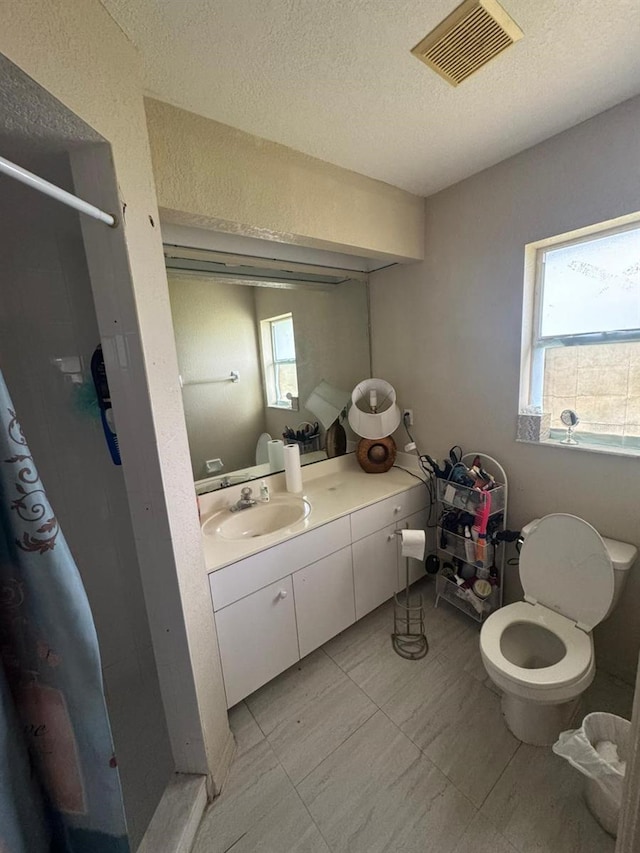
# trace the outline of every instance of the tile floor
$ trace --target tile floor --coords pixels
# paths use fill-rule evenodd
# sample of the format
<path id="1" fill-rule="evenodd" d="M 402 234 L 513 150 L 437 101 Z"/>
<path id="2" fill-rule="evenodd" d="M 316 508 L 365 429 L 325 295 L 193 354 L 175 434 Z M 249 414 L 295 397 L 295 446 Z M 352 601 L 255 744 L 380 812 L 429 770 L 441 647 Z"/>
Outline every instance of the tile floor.
<path id="1" fill-rule="evenodd" d="M 431 650 L 425 659 L 411 663 L 394 654 L 390 640 L 393 617 L 392 602 L 385 604 L 230 710 L 230 721 L 239 747 L 222 796 L 207 810 L 194 845 L 193 853 L 412 853 L 613 853 L 614 841 L 597 825 L 581 799 L 582 777 L 549 749 L 524 746 L 509 733 L 501 718 L 499 696 L 487 678 L 478 651 L 478 626 L 445 602 L 433 610 L 433 583 L 420 582 L 427 600 L 427 633 Z M 633 689 L 600 673 L 585 699 L 585 710 L 609 710 L 630 718 Z"/>

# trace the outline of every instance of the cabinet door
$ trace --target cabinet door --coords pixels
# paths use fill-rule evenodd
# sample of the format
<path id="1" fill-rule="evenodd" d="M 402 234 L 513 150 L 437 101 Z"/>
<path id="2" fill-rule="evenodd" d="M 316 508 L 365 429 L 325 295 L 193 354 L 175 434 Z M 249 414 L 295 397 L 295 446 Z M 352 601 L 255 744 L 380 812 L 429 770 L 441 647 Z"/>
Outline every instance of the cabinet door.
<path id="1" fill-rule="evenodd" d="M 293 581 L 300 653 L 303 657 L 343 630 L 355 621 L 354 591 L 351 547 L 347 547 L 294 573 Z"/>
<path id="2" fill-rule="evenodd" d="M 396 590 L 398 566 L 396 537 L 394 533 L 395 525 L 391 525 L 352 544 L 356 618 L 357 620 L 391 597 Z"/>
<path id="3" fill-rule="evenodd" d="M 407 526 L 411 529 L 415 529 L 426 530 L 428 515 L 428 510 L 425 509 L 406 518 L 398 525 L 401 528 Z M 406 566 L 405 559 L 401 555 L 401 539 L 397 536 L 398 562 L 398 567 L 396 591 L 404 589 L 406 585 Z M 409 557 L 409 580 L 410 584 L 425 576 L 425 565 L 424 560 L 420 561 Z M 425 557 L 429 550 L 428 531 L 427 533 L 427 543 L 425 551 Z"/>
<path id="4" fill-rule="evenodd" d="M 215 615 L 228 707 L 232 706 L 296 662 L 299 658 L 292 580 L 289 576 L 252 594 L 219 611 Z"/>

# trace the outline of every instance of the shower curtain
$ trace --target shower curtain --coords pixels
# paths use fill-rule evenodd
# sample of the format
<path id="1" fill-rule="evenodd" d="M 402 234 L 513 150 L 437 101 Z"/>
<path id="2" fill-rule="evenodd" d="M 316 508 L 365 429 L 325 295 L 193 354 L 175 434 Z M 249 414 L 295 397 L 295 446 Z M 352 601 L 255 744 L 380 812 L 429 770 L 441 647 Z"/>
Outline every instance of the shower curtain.
<path id="1" fill-rule="evenodd" d="M 76 566 L 45 493 L 0 371 L 0 853 L 129 853 L 119 777 L 103 692 L 97 637 L 88 601 Z"/>

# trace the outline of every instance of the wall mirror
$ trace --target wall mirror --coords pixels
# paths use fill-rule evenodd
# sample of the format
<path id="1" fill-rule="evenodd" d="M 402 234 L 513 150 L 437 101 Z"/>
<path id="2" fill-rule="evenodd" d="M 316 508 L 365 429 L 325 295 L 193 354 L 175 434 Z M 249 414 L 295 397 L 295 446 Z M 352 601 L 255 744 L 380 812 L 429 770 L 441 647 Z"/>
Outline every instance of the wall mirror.
<path id="1" fill-rule="evenodd" d="M 323 380 L 348 395 L 358 382 L 371 376 L 367 274 L 329 267 L 240 256 L 165 244 L 165 257 L 192 467 L 197 493 L 204 493 L 282 470 L 267 461 L 264 444 L 270 439 L 294 440 L 289 429 L 301 439 L 301 460 L 303 465 L 326 459 L 326 431 L 316 414 L 306 409 L 304 403 Z M 348 439 L 355 439 L 344 420 Z"/>

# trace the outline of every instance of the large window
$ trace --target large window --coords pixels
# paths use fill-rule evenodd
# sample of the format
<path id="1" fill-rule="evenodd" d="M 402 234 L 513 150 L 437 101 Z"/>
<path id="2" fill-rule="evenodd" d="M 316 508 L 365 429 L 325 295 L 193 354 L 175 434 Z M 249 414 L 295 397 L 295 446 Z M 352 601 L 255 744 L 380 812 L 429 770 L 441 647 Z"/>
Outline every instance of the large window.
<path id="1" fill-rule="evenodd" d="M 261 336 L 264 376 L 267 405 L 287 409 L 294 408 L 293 401 L 297 403 L 298 389 L 295 344 L 292 314 L 289 313 L 261 321 Z"/>
<path id="2" fill-rule="evenodd" d="M 530 248 L 529 261 L 531 279 L 525 301 L 521 411 L 540 412 L 551 416 L 551 438 L 561 438 L 567 430 L 559 418 L 563 410 L 573 409 L 581 420 L 575 434 L 582 442 L 640 449 L 640 224 L 636 222 L 563 241 L 559 238 Z"/>

